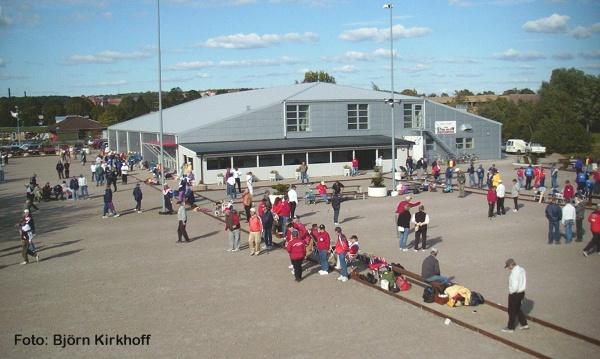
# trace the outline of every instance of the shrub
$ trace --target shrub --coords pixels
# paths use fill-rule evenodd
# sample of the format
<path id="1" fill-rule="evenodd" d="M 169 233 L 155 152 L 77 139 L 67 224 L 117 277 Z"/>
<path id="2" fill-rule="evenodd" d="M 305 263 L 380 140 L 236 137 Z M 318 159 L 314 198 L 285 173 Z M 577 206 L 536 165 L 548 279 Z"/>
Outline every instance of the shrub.
<path id="1" fill-rule="evenodd" d="M 384 183 L 384 179 L 381 171 L 375 171 L 371 180 L 372 187 L 385 187 Z"/>
<path id="2" fill-rule="evenodd" d="M 275 190 L 275 194 L 280 195 L 286 194 L 288 192 L 290 185 L 281 183 L 280 184 L 272 185 L 271 188 L 273 188 Z"/>

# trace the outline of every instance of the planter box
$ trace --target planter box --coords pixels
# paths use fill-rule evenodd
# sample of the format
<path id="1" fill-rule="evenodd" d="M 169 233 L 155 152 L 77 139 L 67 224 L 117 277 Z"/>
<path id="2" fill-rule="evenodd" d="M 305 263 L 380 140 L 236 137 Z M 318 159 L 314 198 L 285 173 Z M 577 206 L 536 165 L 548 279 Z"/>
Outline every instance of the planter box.
<path id="1" fill-rule="evenodd" d="M 368 187 L 368 196 L 371 197 L 386 197 L 387 195 L 387 188 L 385 187 Z"/>

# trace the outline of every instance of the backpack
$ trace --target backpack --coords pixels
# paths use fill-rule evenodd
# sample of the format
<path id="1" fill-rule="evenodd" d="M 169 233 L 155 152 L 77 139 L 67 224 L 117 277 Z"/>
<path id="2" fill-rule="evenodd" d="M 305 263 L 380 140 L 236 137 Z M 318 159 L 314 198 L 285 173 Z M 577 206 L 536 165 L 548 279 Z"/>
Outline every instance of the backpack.
<path id="1" fill-rule="evenodd" d="M 471 296 L 469 304 L 471 306 L 476 306 L 480 304 L 484 304 L 485 302 L 484 298 L 480 293 L 472 291 L 471 294 Z"/>
<path id="2" fill-rule="evenodd" d="M 443 193 L 452 193 L 453 191 L 453 189 L 451 185 L 447 185 L 443 190 Z"/>
<path id="3" fill-rule="evenodd" d="M 429 303 L 433 303 L 434 301 L 435 292 L 433 288 L 434 287 L 429 286 L 424 289 L 423 296 L 422 295 L 424 302 Z"/>
<path id="4" fill-rule="evenodd" d="M 396 287 L 399 288 L 400 291 L 406 291 L 410 289 L 411 288 L 411 284 L 407 281 L 405 277 L 401 275 L 399 275 L 396 279 Z"/>

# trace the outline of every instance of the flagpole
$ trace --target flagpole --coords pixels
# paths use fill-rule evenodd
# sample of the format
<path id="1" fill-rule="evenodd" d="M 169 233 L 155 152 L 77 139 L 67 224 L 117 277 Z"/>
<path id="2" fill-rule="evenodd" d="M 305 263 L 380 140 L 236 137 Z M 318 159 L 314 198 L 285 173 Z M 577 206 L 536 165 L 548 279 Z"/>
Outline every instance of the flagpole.
<path id="1" fill-rule="evenodd" d="M 163 134 L 163 127 L 162 104 L 162 88 L 161 65 L 161 51 L 160 18 L 160 0 L 157 0 L 157 19 L 158 41 L 158 84 L 159 90 L 158 95 L 160 131 L 159 134 L 160 156 L 160 170 L 161 194 L 164 187 L 165 181 L 164 157 Z M 166 212 L 165 196 L 163 195 L 161 200 L 162 204 L 162 213 Z"/>

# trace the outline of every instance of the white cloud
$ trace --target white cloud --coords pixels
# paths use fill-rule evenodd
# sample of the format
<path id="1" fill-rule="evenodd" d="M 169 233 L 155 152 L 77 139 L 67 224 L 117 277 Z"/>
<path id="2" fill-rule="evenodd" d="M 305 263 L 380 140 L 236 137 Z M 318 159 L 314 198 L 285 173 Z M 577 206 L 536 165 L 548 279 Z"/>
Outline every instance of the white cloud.
<path id="1" fill-rule="evenodd" d="M 284 42 L 293 42 L 297 43 L 316 42 L 319 38 L 318 34 L 311 32 L 307 32 L 303 33 L 269 34 L 260 35 L 253 33 L 245 34 L 241 33 L 230 35 L 226 35 L 210 38 L 203 44 L 200 46 L 211 48 L 242 49 L 264 48 L 278 45 Z"/>
<path id="2" fill-rule="evenodd" d="M 596 23 L 592 25 L 587 27 L 582 26 L 578 26 L 569 32 L 569 35 L 577 39 L 589 38 L 590 37 L 595 33 L 600 31 L 600 23 Z"/>
<path id="3" fill-rule="evenodd" d="M 384 28 L 366 27 L 357 29 L 345 31 L 339 35 L 339 39 L 352 42 L 367 41 L 367 40 L 381 42 L 389 39 L 390 34 L 389 32 L 389 28 Z M 423 27 L 418 27 L 406 28 L 402 25 L 394 25 L 392 28 L 394 38 L 411 38 L 424 36 L 432 32 L 431 28 Z"/>
<path id="4" fill-rule="evenodd" d="M 574 58 L 573 54 L 567 53 L 562 52 L 564 53 L 559 53 L 552 55 L 553 59 L 560 60 L 570 60 Z"/>
<path id="5" fill-rule="evenodd" d="M 356 72 L 356 70 L 355 66 L 351 65 L 343 65 L 345 66 L 334 68 L 333 71 L 336 72 L 347 73 L 351 73 Z"/>
<path id="6" fill-rule="evenodd" d="M 600 50 L 593 50 L 595 51 L 583 52 L 579 54 L 582 58 L 589 59 L 600 59 Z"/>
<path id="7" fill-rule="evenodd" d="M 234 60 L 224 60 L 220 61 L 218 65 L 222 67 L 244 67 L 267 66 L 290 65 L 303 63 L 304 61 L 297 59 L 285 56 L 275 59 L 256 59 Z"/>
<path id="8" fill-rule="evenodd" d="M 472 5 L 473 4 L 469 1 L 463 0 L 448 0 L 448 4 L 451 6 L 468 7 Z"/>
<path id="9" fill-rule="evenodd" d="M 546 57 L 544 55 L 536 51 L 522 52 L 511 48 L 501 53 L 494 54 L 494 58 L 501 60 L 510 61 L 531 61 L 543 59 Z"/>
<path id="10" fill-rule="evenodd" d="M 6 11 L 0 5 L 0 28 L 5 27 L 9 27 L 11 24 L 12 26 L 13 21 L 10 17 L 6 15 Z"/>
<path id="11" fill-rule="evenodd" d="M 566 32 L 568 28 L 567 23 L 570 18 L 569 16 L 554 13 L 548 17 L 527 21 L 522 27 L 525 31 L 529 32 L 548 33 L 562 33 Z"/>
<path id="12" fill-rule="evenodd" d="M 391 53 L 389 49 L 378 48 L 372 52 L 352 51 L 346 51 L 343 55 L 331 57 L 324 57 L 321 59 L 325 61 L 338 62 L 361 61 L 373 61 L 379 58 L 389 58 Z M 394 56 L 397 57 L 397 53 L 398 52 L 394 51 Z"/>
<path id="13" fill-rule="evenodd" d="M 429 65 L 420 63 L 418 63 L 413 66 L 400 68 L 402 69 L 401 70 L 408 72 L 421 72 L 429 69 L 430 67 Z"/>
<path id="14" fill-rule="evenodd" d="M 177 71 L 197 70 L 198 69 L 208 67 L 213 65 L 213 61 L 193 61 L 189 62 L 181 62 L 177 63 L 174 65 L 166 67 L 166 70 Z"/>
<path id="15" fill-rule="evenodd" d="M 207 73 L 197 73 L 196 76 L 198 78 L 208 78 L 211 76 Z"/>
<path id="16" fill-rule="evenodd" d="M 66 60 L 66 64 L 72 65 L 85 64 L 99 64 L 114 63 L 118 61 L 125 60 L 133 60 L 150 58 L 152 55 L 152 53 L 148 51 L 120 52 L 110 50 L 106 50 L 96 54 L 92 54 L 84 55 L 76 54 L 71 56 Z"/>

